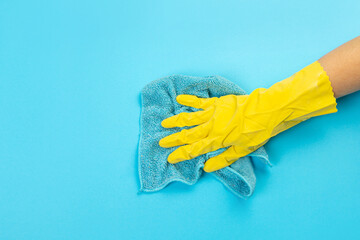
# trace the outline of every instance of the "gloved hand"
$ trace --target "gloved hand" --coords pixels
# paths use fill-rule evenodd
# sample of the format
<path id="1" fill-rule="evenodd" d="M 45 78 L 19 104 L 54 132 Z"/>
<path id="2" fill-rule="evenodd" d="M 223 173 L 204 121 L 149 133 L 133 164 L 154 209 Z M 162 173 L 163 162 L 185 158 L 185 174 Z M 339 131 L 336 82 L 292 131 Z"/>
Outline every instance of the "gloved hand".
<path id="1" fill-rule="evenodd" d="M 222 148 L 229 147 L 226 151 L 208 160 L 203 168 L 208 173 L 228 166 L 242 157 L 254 151 L 265 144 L 271 137 L 309 118 L 330 113 L 337 112 L 336 103 L 329 78 L 319 62 L 314 62 L 292 76 L 266 89 L 262 88 L 257 89 L 249 95 L 230 95 L 205 99 L 190 95 L 178 95 L 177 100 L 179 104 L 204 110 L 190 113 L 181 113 L 166 119 L 162 121 L 162 127 L 168 128 L 199 125 L 190 129 L 186 129 L 161 139 L 159 143 L 161 147 L 171 147 L 183 145 L 171 153 L 168 157 L 168 162 L 173 163 L 191 159 L 203 154 Z"/>

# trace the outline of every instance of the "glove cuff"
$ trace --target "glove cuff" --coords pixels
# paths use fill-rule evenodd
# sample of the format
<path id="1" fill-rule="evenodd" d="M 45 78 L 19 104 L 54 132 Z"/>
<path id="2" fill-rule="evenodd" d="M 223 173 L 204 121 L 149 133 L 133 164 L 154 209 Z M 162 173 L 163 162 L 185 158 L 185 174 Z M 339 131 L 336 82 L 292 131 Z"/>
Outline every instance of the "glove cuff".
<path id="1" fill-rule="evenodd" d="M 336 102 L 329 78 L 320 63 L 316 61 L 288 78 L 275 84 L 268 89 L 256 89 L 250 96 L 254 101 L 251 102 L 252 107 L 256 108 L 256 112 L 267 113 L 263 116 L 268 116 L 268 119 L 263 121 L 267 122 L 268 129 L 273 129 L 268 133 L 273 136 L 309 118 L 326 114 L 337 112 Z"/>
<path id="2" fill-rule="evenodd" d="M 287 108 L 293 109 L 292 114 L 287 118 L 283 120 L 287 121 L 303 121 L 312 117 L 323 115 L 331 113 L 337 112 L 336 101 L 329 77 L 319 62 L 316 61 L 293 75 L 288 79 L 283 80 L 288 89 L 288 91 L 284 91 L 285 97 L 288 101 Z M 287 84 L 285 81 L 290 81 Z"/>

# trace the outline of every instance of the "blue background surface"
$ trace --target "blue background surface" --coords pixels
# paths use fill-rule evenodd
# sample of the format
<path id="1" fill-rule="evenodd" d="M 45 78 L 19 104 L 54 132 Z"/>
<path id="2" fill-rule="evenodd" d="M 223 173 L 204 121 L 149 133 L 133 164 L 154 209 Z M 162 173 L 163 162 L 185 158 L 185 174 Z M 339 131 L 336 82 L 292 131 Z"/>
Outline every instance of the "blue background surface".
<path id="1" fill-rule="evenodd" d="M 256 162 L 257 185 L 254 195 L 248 200 L 239 199 L 227 190 L 215 179 L 205 174 L 198 184 L 190 187 L 180 183 L 172 184 L 162 191 L 154 194 L 138 194 L 137 157 L 140 106 L 139 95 L 141 88 L 154 79 L 173 74 L 185 74 L 197 76 L 220 75 L 236 83 L 248 92 L 260 87 L 268 87 L 308 65 L 329 51 L 360 34 L 360 2 L 356 0 L 344 0 L 332 5 L 325 0 L 281 1 L 126 1 L 109 0 L 99 1 L 83 0 L 35 1 L 1 0 L 0 5 L 0 240 L 25 239 L 247 239 L 352 239 L 360 235 L 360 158 L 360 94 L 356 93 L 338 100 L 338 113 L 309 120 L 272 139 L 266 146 L 274 167 L 270 168 Z"/>

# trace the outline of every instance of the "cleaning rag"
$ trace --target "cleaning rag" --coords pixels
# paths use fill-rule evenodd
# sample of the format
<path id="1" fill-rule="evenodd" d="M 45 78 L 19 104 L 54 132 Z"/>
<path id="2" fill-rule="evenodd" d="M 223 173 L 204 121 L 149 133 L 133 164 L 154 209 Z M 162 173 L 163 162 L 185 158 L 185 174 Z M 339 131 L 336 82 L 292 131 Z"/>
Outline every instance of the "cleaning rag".
<path id="1" fill-rule="evenodd" d="M 174 128 L 166 129 L 161 126 L 161 121 L 167 118 L 182 112 L 190 112 L 199 111 L 197 109 L 181 105 L 176 102 L 176 96 L 183 94 L 195 95 L 202 98 L 218 97 L 231 94 L 238 95 L 244 95 L 245 93 L 240 87 L 224 78 L 219 76 L 201 77 L 195 77 L 180 75 L 176 75 L 156 80 L 150 83 L 143 88 L 141 92 L 141 106 L 140 133 L 138 161 L 139 175 L 141 188 L 140 191 L 147 192 L 157 191 L 162 189 L 172 182 L 177 181 L 191 185 L 196 183 L 204 171 L 202 169 L 206 160 L 221 153 L 227 149 L 222 149 L 202 155 L 193 159 L 175 164 L 168 163 L 167 158 L 170 153 L 177 148 L 163 148 L 159 146 L 159 140 L 166 136 L 182 130 L 184 128 Z M 252 195 L 256 182 L 252 161 L 258 159 L 270 165 L 267 153 L 263 147 L 233 163 L 232 165 L 209 174 L 213 175 L 235 194 L 240 197 L 246 198 Z"/>

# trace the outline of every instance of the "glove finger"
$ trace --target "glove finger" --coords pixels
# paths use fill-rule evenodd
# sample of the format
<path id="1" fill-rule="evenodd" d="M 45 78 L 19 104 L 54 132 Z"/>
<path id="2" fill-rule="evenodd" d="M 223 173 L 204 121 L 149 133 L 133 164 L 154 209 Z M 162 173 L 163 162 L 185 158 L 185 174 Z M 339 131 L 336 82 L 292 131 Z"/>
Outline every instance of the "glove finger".
<path id="1" fill-rule="evenodd" d="M 203 168 L 205 172 L 212 172 L 226 167 L 230 165 L 236 161 L 240 158 L 252 152 L 250 149 L 238 147 L 239 146 L 232 146 L 222 153 L 207 160 Z"/>
<path id="2" fill-rule="evenodd" d="M 220 148 L 221 146 L 217 147 L 217 146 L 211 144 L 211 140 L 210 142 L 209 139 L 204 139 L 197 142 L 187 145 L 179 147 L 168 156 L 168 162 L 171 163 L 177 163 L 185 160 L 189 160 L 209 152 L 214 151 Z"/>
<path id="3" fill-rule="evenodd" d="M 159 141 L 159 145 L 166 148 L 183 145 L 186 144 L 190 144 L 201 140 L 205 138 L 208 134 L 208 128 L 206 124 L 202 124 L 202 125 L 197 126 L 190 129 L 184 129 L 181 131 L 168 136 L 163 138 Z"/>
<path id="4" fill-rule="evenodd" d="M 176 99 L 178 103 L 183 105 L 192 107 L 197 108 L 203 109 L 207 108 L 213 104 L 215 102 L 216 98 L 200 98 L 196 96 L 192 95 L 178 95 Z"/>
<path id="5" fill-rule="evenodd" d="M 196 112 L 192 112 L 190 113 L 184 112 L 168 118 L 162 121 L 161 124 L 164 128 L 182 127 L 186 126 L 190 126 L 199 125 L 209 120 L 211 116 L 211 112 L 209 111 L 200 111 Z"/>

